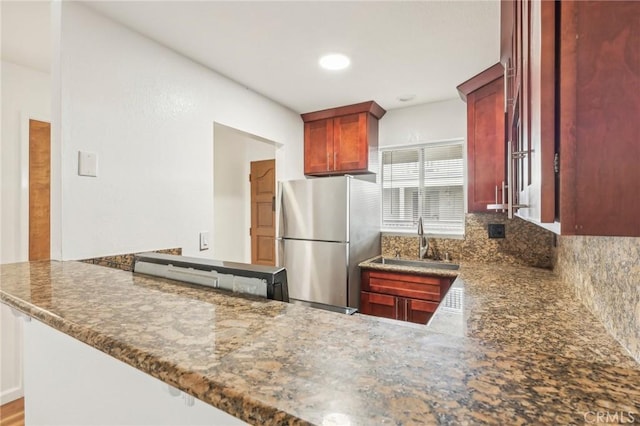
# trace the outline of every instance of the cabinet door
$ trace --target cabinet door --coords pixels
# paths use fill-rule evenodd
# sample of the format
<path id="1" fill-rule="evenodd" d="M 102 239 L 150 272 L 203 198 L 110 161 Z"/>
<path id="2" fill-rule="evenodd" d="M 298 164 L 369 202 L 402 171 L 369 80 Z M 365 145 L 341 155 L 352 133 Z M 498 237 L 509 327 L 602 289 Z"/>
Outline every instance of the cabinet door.
<path id="1" fill-rule="evenodd" d="M 362 291 L 361 294 L 360 312 L 364 314 L 393 319 L 403 319 L 398 317 L 398 298 L 389 295 L 373 293 Z"/>
<path id="2" fill-rule="evenodd" d="M 429 320 L 437 308 L 438 307 L 438 303 L 429 302 L 421 300 L 409 299 L 405 299 L 406 320 L 415 323 L 426 324 Z"/>
<path id="3" fill-rule="evenodd" d="M 560 16 L 562 32 L 559 73 L 560 83 L 560 220 L 563 234 L 639 237 L 640 233 L 640 200 L 638 187 L 640 180 L 640 33 L 640 1 L 588 2 L 560 2 Z"/>
<path id="4" fill-rule="evenodd" d="M 333 131 L 333 119 L 326 119 L 305 123 L 304 136 L 304 174 L 310 174 L 325 173 L 333 169 L 334 164 L 333 145 L 334 132 Z"/>
<path id="5" fill-rule="evenodd" d="M 468 168 L 469 172 L 468 191 L 468 212 L 487 212 L 487 205 L 496 203 L 496 187 L 501 190 L 501 185 L 505 178 L 505 152 L 504 129 L 504 87 L 503 78 L 499 78 L 468 95 L 467 99 L 468 117 Z M 502 195 L 500 191 L 497 202 L 502 202 Z"/>
<path id="6" fill-rule="evenodd" d="M 514 27 L 514 34 L 520 34 L 522 41 L 521 61 L 523 66 L 518 82 L 522 89 L 513 101 L 507 126 L 514 151 L 523 151 L 528 154 L 514 161 L 514 201 L 527 206 L 516 211 L 518 216 L 535 223 L 553 223 L 556 218 L 556 175 L 554 171 L 555 140 L 557 103 L 555 86 L 556 82 L 555 2 L 527 2 L 517 9 L 523 16 L 518 20 L 520 27 Z"/>
<path id="7" fill-rule="evenodd" d="M 367 113 L 360 113 L 334 118 L 333 135 L 333 170 L 340 172 L 358 171 L 367 170 L 368 164 Z"/>

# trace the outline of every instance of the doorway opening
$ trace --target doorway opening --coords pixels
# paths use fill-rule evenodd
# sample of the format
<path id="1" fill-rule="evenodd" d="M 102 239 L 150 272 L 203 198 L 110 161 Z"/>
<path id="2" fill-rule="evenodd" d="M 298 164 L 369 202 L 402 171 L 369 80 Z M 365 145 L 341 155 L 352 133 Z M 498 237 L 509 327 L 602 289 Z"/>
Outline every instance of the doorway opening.
<path id="1" fill-rule="evenodd" d="M 214 223 L 211 246 L 213 251 L 212 257 L 219 260 L 263 264 L 275 264 L 275 215 L 270 219 L 267 214 L 267 209 L 272 212 L 275 193 L 276 166 L 275 162 L 277 143 L 218 123 L 214 123 Z M 261 169 L 256 172 L 261 177 L 254 190 L 261 192 L 254 204 L 254 210 L 252 214 L 252 185 L 250 179 L 252 163 L 259 163 L 265 161 L 272 161 L 271 171 Z M 273 220 L 273 236 L 269 239 L 265 225 L 268 220 Z M 268 179 L 272 179 L 272 195 L 266 195 Z M 253 216 L 261 225 L 251 227 Z"/>

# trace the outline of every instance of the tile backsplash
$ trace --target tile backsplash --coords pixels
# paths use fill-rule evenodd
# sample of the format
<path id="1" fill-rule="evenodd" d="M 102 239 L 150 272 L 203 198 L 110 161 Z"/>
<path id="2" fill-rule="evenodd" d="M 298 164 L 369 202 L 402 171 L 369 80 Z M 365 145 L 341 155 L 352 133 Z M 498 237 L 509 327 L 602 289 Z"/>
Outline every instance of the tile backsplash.
<path id="1" fill-rule="evenodd" d="M 454 261 L 500 262 L 552 269 L 573 289 L 577 297 L 604 325 L 612 336 L 620 342 L 636 360 L 640 363 L 640 238 L 576 236 L 556 236 L 551 232 L 518 218 L 508 220 L 503 214 L 485 213 L 473 213 L 466 216 L 465 239 L 429 238 L 430 244 L 441 257 L 446 251 Z M 398 249 L 402 258 L 417 258 L 419 243 L 417 235 L 381 235 L 382 255 L 392 257 Z M 505 224 L 505 239 L 488 239 L 488 227 L 490 223 Z"/>
<path id="2" fill-rule="evenodd" d="M 126 254 L 107 256 L 85 259 L 81 260 L 82 262 L 119 269 L 127 271 L 132 271 L 133 269 L 134 258 L 136 253 L 129 253 Z M 171 249 L 152 250 L 154 252 L 166 254 L 181 255 L 182 253 L 182 248 L 173 248 Z"/>
<path id="3" fill-rule="evenodd" d="M 640 238 L 619 237 L 562 236 L 558 238 L 557 258 L 554 270 L 564 281 L 572 287 L 578 299 L 599 318 L 607 329 L 631 354 L 640 363 Z"/>
<path id="4" fill-rule="evenodd" d="M 640 363 L 640 238 L 577 236 L 556 236 L 551 232 L 518 218 L 508 220 L 504 214 L 484 213 L 471 213 L 466 216 L 465 239 L 430 238 L 429 242 L 440 256 L 448 251 L 453 261 L 500 262 L 552 269 L 573 289 L 577 297 L 604 325 L 610 334 L 625 347 L 636 360 Z M 382 254 L 392 258 L 398 249 L 402 258 L 418 258 L 419 243 L 417 235 L 381 235 Z M 505 224 L 505 239 L 488 239 L 488 227 L 490 223 Z"/>
<path id="5" fill-rule="evenodd" d="M 454 261 L 496 262 L 525 265 L 544 268 L 552 268 L 554 253 L 554 237 L 553 233 L 521 219 L 515 218 L 511 220 L 507 219 L 505 214 L 495 213 L 468 213 L 465 218 L 465 239 L 428 238 L 430 245 L 439 257 L 443 257 L 445 252 L 449 253 L 450 258 Z M 394 257 L 398 249 L 402 258 L 418 258 L 419 242 L 416 229 L 416 235 L 382 235 L 381 240 L 382 255 L 390 257 Z M 505 239 L 488 239 L 488 225 L 490 224 L 505 224 Z"/>

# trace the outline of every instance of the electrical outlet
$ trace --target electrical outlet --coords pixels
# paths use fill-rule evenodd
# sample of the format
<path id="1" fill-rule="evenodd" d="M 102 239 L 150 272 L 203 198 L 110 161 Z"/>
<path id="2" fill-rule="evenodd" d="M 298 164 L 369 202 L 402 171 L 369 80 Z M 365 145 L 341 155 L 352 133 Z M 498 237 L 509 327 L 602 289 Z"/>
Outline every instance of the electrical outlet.
<path id="1" fill-rule="evenodd" d="M 505 225 L 503 224 L 489 224 L 488 227 L 488 236 L 490 239 L 499 238 L 505 238 Z"/>
<path id="2" fill-rule="evenodd" d="M 200 251 L 208 250 L 209 248 L 209 232 L 207 231 L 206 231 L 199 233 Z"/>

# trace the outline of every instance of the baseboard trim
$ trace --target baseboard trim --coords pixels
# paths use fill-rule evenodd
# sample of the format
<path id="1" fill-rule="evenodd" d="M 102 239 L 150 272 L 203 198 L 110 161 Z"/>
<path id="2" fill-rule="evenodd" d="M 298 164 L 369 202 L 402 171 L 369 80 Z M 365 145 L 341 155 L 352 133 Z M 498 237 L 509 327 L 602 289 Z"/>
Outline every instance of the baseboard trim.
<path id="1" fill-rule="evenodd" d="M 0 394 L 0 406 L 18 399 L 24 397 L 24 389 L 21 387 L 15 387 L 3 391 Z"/>

